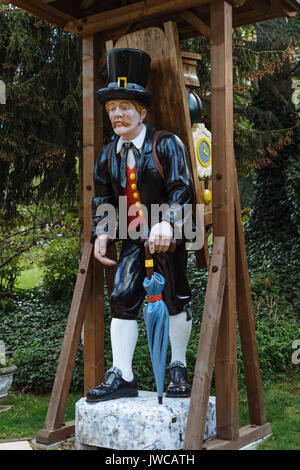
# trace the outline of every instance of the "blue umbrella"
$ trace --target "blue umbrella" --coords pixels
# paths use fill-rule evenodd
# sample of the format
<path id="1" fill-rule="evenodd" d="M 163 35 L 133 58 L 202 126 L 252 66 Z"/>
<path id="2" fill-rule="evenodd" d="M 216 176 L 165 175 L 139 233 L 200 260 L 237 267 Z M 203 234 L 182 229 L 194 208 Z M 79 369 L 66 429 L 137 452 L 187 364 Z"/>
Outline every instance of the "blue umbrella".
<path id="1" fill-rule="evenodd" d="M 148 242 L 145 243 L 146 259 L 146 267 L 147 277 L 143 280 L 143 285 L 149 297 L 149 303 L 145 306 L 143 310 L 148 339 L 148 342 L 157 391 L 158 399 L 158 403 L 162 405 L 162 400 L 164 385 L 165 370 L 168 344 L 169 324 L 169 315 L 167 307 L 165 303 L 162 299 L 162 294 L 164 287 L 166 281 L 164 277 L 153 270 L 153 261 L 149 252 Z M 174 243 L 172 243 L 171 250 L 174 251 Z"/>

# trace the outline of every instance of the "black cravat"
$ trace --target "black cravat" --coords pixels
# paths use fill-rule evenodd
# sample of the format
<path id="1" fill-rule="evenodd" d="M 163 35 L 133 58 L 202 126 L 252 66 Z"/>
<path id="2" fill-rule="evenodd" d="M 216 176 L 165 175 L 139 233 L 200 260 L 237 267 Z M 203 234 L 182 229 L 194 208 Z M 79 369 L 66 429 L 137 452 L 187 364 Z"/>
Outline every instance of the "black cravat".
<path id="1" fill-rule="evenodd" d="M 137 149 L 133 143 L 131 142 L 127 142 L 129 143 L 123 143 L 125 150 L 122 157 L 121 156 L 120 175 L 120 184 L 122 188 L 126 188 L 127 182 L 127 162 L 128 154 L 131 147 L 132 150 L 136 167 L 137 168 L 139 157 L 139 153 Z"/>
<path id="2" fill-rule="evenodd" d="M 127 161 L 129 149 L 131 148 L 132 144 L 131 142 L 127 143 L 124 143 L 123 145 L 125 149 L 125 150 L 121 158 L 120 173 L 120 184 L 122 188 L 126 188 L 127 182 Z"/>

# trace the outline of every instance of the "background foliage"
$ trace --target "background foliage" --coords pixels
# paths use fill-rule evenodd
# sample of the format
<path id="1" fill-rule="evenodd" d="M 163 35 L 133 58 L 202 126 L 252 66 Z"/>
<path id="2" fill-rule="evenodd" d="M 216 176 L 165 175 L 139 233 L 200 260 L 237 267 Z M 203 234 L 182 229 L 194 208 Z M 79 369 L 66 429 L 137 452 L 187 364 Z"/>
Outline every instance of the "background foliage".
<path id="1" fill-rule="evenodd" d="M 0 127 L 1 131 L 0 152 L 0 183 L 1 207 L 7 219 L 18 216 L 17 205 L 43 201 L 50 203 L 55 199 L 69 203 L 76 201 L 77 196 L 78 178 L 76 174 L 76 159 L 81 153 L 81 45 L 80 40 L 18 9 L 0 4 L 0 76 L 7 86 L 7 102 L 5 106 L 0 106 Z"/>
<path id="2" fill-rule="evenodd" d="M 0 5 L 0 77 L 7 85 L 7 105 L 0 105 L 0 220 L 0 337 L 12 352 L 18 368 L 14 382 L 15 388 L 46 394 L 52 387 L 74 286 L 79 259 L 78 188 L 81 151 L 81 45 L 78 39 L 19 10 Z M 262 375 L 265 383 L 297 370 L 291 361 L 293 341 L 300 338 L 299 321 L 299 203 L 300 197 L 299 138 L 299 113 L 294 86 L 299 78 L 299 56 L 300 18 L 280 19 L 235 29 L 233 34 L 234 56 L 234 116 L 235 148 L 253 298 L 254 311 Z M 197 270 L 193 254 L 189 259 L 188 275 L 193 293 L 192 305 L 194 326 L 187 353 L 189 372 L 192 377 L 196 354 L 207 279 L 207 270 Z M 197 67 L 201 85 L 198 92 L 203 102 L 205 124 L 210 129 L 210 73 L 209 41 L 203 37 L 182 42 L 182 49 L 200 52 L 203 56 Z M 139 321 L 139 338 L 134 359 L 135 371 L 142 389 L 154 389 L 146 334 L 141 314 Z M 20 280 L 34 266 L 40 270 L 40 283 L 34 288 L 25 290 L 17 287 Z M 78 351 L 72 389 L 82 390 L 83 345 Z M 106 300 L 105 360 L 108 368 L 111 362 L 109 326 L 109 307 Z M 243 385 L 243 366 L 238 336 L 239 383 Z M 105 139 L 111 138 L 107 128 Z"/>

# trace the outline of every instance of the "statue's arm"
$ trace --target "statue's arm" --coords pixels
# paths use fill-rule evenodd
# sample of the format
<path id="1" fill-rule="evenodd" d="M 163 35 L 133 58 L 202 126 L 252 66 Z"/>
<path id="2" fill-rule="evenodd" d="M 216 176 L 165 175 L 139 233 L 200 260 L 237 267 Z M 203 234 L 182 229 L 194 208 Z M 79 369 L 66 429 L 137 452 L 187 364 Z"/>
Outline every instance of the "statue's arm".
<path id="1" fill-rule="evenodd" d="M 94 242 L 99 233 L 107 232 L 108 228 L 107 224 L 101 223 L 106 217 L 99 209 L 104 204 L 110 204 L 114 207 L 116 207 L 115 197 L 114 196 L 108 166 L 108 160 L 110 153 L 110 144 L 103 148 L 99 155 L 94 168 L 94 185 L 95 191 L 92 200 L 92 219 L 91 242 Z"/>
<path id="2" fill-rule="evenodd" d="M 164 183 L 168 198 L 168 204 L 170 211 L 170 223 L 174 229 L 174 222 L 178 223 L 179 225 L 184 223 L 183 214 L 182 213 L 185 206 L 194 202 L 194 188 L 191 170 L 187 158 L 187 152 L 185 147 L 181 140 L 175 135 L 171 133 L 164 133 L 158 138 L 157 145 L 157 154 L 164 171 Z"/>

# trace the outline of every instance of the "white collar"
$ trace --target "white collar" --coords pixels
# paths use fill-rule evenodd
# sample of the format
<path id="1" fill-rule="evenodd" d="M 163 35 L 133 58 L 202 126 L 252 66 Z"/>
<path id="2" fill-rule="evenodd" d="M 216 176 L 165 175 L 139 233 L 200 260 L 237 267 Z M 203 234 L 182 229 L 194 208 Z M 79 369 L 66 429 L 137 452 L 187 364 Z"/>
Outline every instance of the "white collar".
<path id="1" fill-rule="evenodd" d="M 142 127 L 142 129 L 138 136 L 131 140 L 130 142 L 132 142 L 135 146 L 137 149 L 141 149 L 143 145 L 145 139 L 146 131 L 146 126 L 143 122 Z M 118 154 L 121 150 L 123 143 L 125 142 L 122 136 L 120 136 L 120 137 L 117 144 L 117 152 Z"/>

